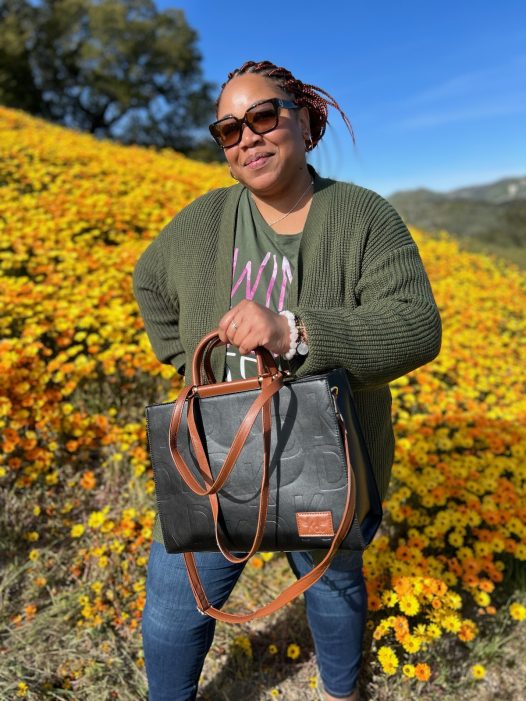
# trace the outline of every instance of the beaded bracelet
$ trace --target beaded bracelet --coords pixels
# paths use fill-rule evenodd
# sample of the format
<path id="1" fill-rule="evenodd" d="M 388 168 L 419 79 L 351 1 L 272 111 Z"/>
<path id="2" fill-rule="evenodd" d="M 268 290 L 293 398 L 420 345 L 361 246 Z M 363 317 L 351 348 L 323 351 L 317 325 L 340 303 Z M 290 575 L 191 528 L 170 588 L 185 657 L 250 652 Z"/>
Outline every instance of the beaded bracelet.
<path id="1" fill-rule="evenodd" d="M 296 326 L 294 315 L 289 310 L 280 311 L 279 314 L 285 316 L 288 322 L 290 333 L 290 346 L 288 352 L 284 355 L 285 359 L 289 360 L 295 356 L 297 347 L 298 337 L 298 330 Z"/>

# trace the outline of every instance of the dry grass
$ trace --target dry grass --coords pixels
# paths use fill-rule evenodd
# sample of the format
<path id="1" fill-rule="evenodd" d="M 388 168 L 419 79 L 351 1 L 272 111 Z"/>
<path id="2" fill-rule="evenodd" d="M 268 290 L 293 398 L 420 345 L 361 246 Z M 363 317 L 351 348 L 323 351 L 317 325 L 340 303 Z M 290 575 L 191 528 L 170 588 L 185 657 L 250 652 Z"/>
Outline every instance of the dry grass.
<path id="1" fill-rule="evenodd" d="M 302 600 L 298 600 L 272 616 L 239 627 L 218 623 L 215 639 L 204 666 L 198 701 L 237 701 L 248 699 L 255 701 L 278 698 L 294 701 L 307 701 L 318 699 L 318 692 L 312 685 L 317 673 L 312 640 L 305 616 Z M 360 681 L 361 701 L 407 701 L 418 698 L 428 701 L 485 701 L 491 699 L 502 701 L 524 701 L 524 680 L 526 676 L 526 637 L 521 627 L 511 629 L 504 616 L 498 616 L 489 623 L 483 637 L 468 645 L 438 645 L 433 662 L 437 672 L 426 685 L 406 679 L 386 677 L 375 660 L 370 632 L 365 641 L 365 660 Z M 229 611 L 242 610 L 247 606 L 259 605 L 284 587 L 287 581 L 293 581 L 284 558 L 277 558 L 266 565 L 264 572 L 246 570 L 228 605 Z M 234 643 L 234 637 L 244 635 L 250 642 L 252 659 L 243 654 Z M 473 660 L 486 666 L 486 678 L 474 681 L 470 672 Z M 293 661 L 286 657 L 286 648 L 291 643 L 299 644 L 301 651 L 299 658 Z M 279 652 L 275 655 L 269 655 L 269 644 L 277 645 Z"/>
<path id="2" fill-rule="evenodd" d="M 18 681 L 25 679 L 29 686 L 28 699 L 73 699 L 77 701 L 138 701 L 146 699 L 146 682 L 141 662 L 140 632 L 118 635 L 110 625 L 95 629 L 75 627 L 77 601 L 85 586 L 80 580 L 76 588 L 55 588 L 49 590 L 49 604 L 34 618 L 17 627 L 10 626 L 6 620 L 0 629 L 2 664 L 0 670 L 0 700 L 17 701 Z M 270 617 L 239 626 L 218 623 L 213 645 L 205 663 L 198 697 L 199 701 L 261 701 L 274 698 L 302 701 L 319 698 L 314 685 L 317 672 L 312 642 L 301 598 Z M 405 701 L 418 698 L 434 701 L 482 701 L 492 699 L 503 701 L 523 701 L 526 672 L 526 641 L 523 624 L 512 628 L 504 613 L 488 619 L 477 639 L 468 645 L 449 641 L 435 646 L 432 663 L 434 674 L 426 685 L 400 677 L 387 677 L 379 668 L 369 632 L 360 687 L 363 701 Z M 253 608 L 267 601 L 294 579 L 285 558 L 278 555 L 261 569 L 247 567 L 228 604 L 231 611 Z M 27 568 L 21 557 L 4 564 L 0 591 L 5 608 L 21 588 Z M 58 582 L 66 557 L 65 552 L 48 552 L 50 579 Z M 471 675 L 471 666 L 475 660 L 486 667 L 486 679 L 475 681 Z M 287 658 L 286 650 L 291 642 L 300 646 L 300 656 L 294 660 Z M 501 590 L 516 588 L 519 577 Z M 269 653 L 269 645 L 277 646 L 277 654 Z M 249 641 L 243 645 L 235 643 L 240 637 Z M 66 676 L 72 680 L 70 686 L 63 684 Z"/>

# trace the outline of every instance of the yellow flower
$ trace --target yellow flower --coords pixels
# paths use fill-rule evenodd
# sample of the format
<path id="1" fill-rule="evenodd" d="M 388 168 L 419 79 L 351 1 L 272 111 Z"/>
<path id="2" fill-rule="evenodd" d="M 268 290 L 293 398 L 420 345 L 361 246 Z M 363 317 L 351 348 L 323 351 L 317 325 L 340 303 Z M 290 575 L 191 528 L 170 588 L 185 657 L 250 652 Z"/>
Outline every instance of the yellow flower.
<path id="1" fill-rule="evenodd" d="M 382 595 L 382 602 L 385 606 L 390 607 L 395 606 L 398 601 L 398 595 L 393 591 L 385 591 Z"/>
<path id="2" fill-rule="evenodd" d="M 85 529 L 84 525 L 80 524 L 76 524 L 72 526 L 70 533 L 73 538 L 79 538 L 84 534 L 85 530 Z"/>
<path id="3" fill-rule="evenodd" d="M 475 665 L 473 665 L 471 669 L 472 675 L 475 679 L 479 680 L 484 678 L 486 674 L 485 666 L 478 664 Z"/>
<path id="4" fill-rule="evenodd" d="M 420 650 L 421 644 L 420 640 L 416 637 L 412 636 L 408 636 L 406 640 L 404 640 L 402 644 L 404 649 L 410 654 L 416 653 Z"/>
<path id="5" fill-rule="evenodd" d="M 419 612 L 420 608 L 418 601 L 415 596 L 411 595 L 405 595 L 400 598 L 399 603 L 399 607 L 402 612 L 409 616 L 415 615 Z"/>
<path id="6" fill-rule="evenodd" d="M 107 533 L 114 529 L 115 525 L 114 521 L 110 519 L 110 520 L 105 521 L 101 527 L 102 534 L 103 533 Z"/>
<path id="7" fill-rule="evenodd" d="M 518 621 L 522 621 L 526 619 L 526 608 L 523 604 L 517 603 L 512 603 L 509 607 L 509 611 L 510 615 L 513 619 Z"/>
<path id="8" fill-rule="evenodd" d="M 459 617 L 455 614 L 450 614 L 443 617 L 441 621 L 441 624 L 444 630 L 454 633 L 458 633 L 461 628 L 461 621 Z"/>
<path id="9" fill-rule="evenodd" d="M 408 678 L 412 678 L 415 677 L 415 669 L 414 665 L 410 664 L 405 664 L 402 669 L 404 675 L 408 677 Z"/>
<path id="10" fill-rule="evenodd" d="M 478 591 L 474 593 L 473 597 L 475 601 L 479 606 L 484 607 L 488 606 L 491 602 L 491 598 L 490 598 L 489 594 L 483 591 Z"/>
<path id="11" fill-rule="evenodd" d="M 105 514 L 101 511 L 97 511 L 91 513 L 88 519 L 88 526 L 91 528 L 96 529 L 100 528 L 103 524 L 105 520 Z"/>
<path id="12" fill-rule="evenodd" d="M 287 657 L 288 657 L 293 660 L 298 658 L 301 652 L 300 647 L 296 644 L 292 643 L 288 645 L 286 653 Z"/>
<path id="13" fill-rule="evenodd" d="M 28 556 L 31 561 L 35 561 L 38 560 L 40 554 L 38 550 L 34 549 L 32 549 L 29 554 L 29 556 Z"/>
<path id="14" fill-rule="evenodd" d="M 398 659 L 393 649 L 388 646 L 382 646 L 378 651 L 377 655 L 380 663 L 384 672 L 388 675 L 392 675 L 395 673 L 399 663 Z"/>
<path id="15" fill-rule="evenodd" d="M 24 682 L 22 681 L 18 683 L 17 691 L 16 695 L 18 696 L 16 697 L 23 697 L 27 696 L 28 690 L 28 685 Z"/>
<path id="16" fill-rule="evenodd" d="M 278 653 L 278 647 L 274 644 L 269 644 L 267 648 L 268 653 L 272 655 L 274 655 Z"/>
<path id="17" fill-rule="evenodd" d="M 123 552 L 125 548 L 125 544 L 123 542 L 119 541 L 115 538 L 110 544 L 110 550 L 115 553 L 119 554 Z M 141 564 L 139 562 L 140 558 L 137 559 L 137 564 Z"/>
<path id="18" fill-rule="evenodd" d="M 432 624 L 428 625 L 427 629 L 427 633 L 431 639 L 441 638 L 442 633 L 438 625 L 432 623 Z"/>
<path id="19" fill-rule="evenodd" d="M 45 476 L 45 481 L 47 485 L 52 486 L 57 484 L 59 480 L 59 475 L 58 471 L 55 470 Z"/>
<path id="20" fill-rule="evenodd" d="M 234 647 L 237 648 L 241 651 L 248 657 L 252 658 L 253 654 L 251 640 L 245 635 L 239 635 L 234 638 L 233 643 Z"/>

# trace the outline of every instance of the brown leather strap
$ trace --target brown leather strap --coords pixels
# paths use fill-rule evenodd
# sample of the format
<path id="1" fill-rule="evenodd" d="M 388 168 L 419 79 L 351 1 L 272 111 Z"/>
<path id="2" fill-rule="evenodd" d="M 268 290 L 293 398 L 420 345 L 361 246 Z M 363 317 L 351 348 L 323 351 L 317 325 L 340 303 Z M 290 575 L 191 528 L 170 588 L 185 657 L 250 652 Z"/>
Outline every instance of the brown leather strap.
<path id="1" fill-rule="evenodd" d="M 227 344 L 219 339 L 218 329 L 214 329 L 203 337 L 196 347 L 193 358 L 192 365 L 192 385 L 201 385 L 201 372 L 203 364 L 208 373 L 207 367 L 211 368 L 211 364 L 208 360 L 214 348 L 219 345 Z M 258 375 L 271 374 L 275 374 L 278 370 L 272 353 L 266 348 L 260 346 L 254 349 L 256 356 Z"/>
<path id="2" fill-rule="evenodd" d="M 278 610 L 301 594 L 322 577 L 328 568 L 341 543 L 351 527 L 355 512 L 356 500 L 355 487 L 349 451 L 347 432 L 342 418 L 337 416 L 344 443 L 348 479 L 346 501 L 342 518 L 328 552 L 321 562 L 305 575 L 288 587 L 271 602 L 253 612 L 245 614 L 235 614 L 224 612 L 211 605 L 204 590 L 196 565 L 193 553 L 184 553 L 183 555 L 190 583 L 199 611 L 221 621 L 231 623 L 242 623 L 266 616 Z"/>
<path id="3" fill-rule="evenodd" d="M 275 378 L 268 378 L 261 390 L 249 409 L 239 428 L 233 441 L 228 454 L 215 480 L 211 475 L 210 468 L 195 421 L 193 401 L 193 395 L 188 400 L 188 425 L 190 437 L 197 459 L 200 473 L 208 487 L 200 485 L 188 467 L 177 447 L 177 438 L 185 402 L 193 387 L 187 387 L 182 390 L 175 403 L 172 413 L 169 431 L 169 448 L 176 467 L 181 477 L 192 491 L 201 496 L 206 496 L 217 492 L 224 486 L 240 454 L 259 411 L 266 405 L 270 405 L 271 397 L 282 388 L 283 382 L 282 376 L 278 374 Z"/>
<path id="4" fill-rule="evenodd" d="M 214 493 L 209 495 L 210 502 L 214 521 L 216 541 L 219 548 L 225 558 L 234 563 L 240 563 L 248 561 L 258 550 L 262 540 L 266 523 L 269 495 L 269 476 L 271 425 L 271 417 L 270 402 L 266 402 L 263 407 L 262 413 L 264 452 L 263 472 L 260 490 L 260 494 L 257 525 L 252 545 L 247 553 L 243 557 L 238 557 L 232 554 L 223 544 L 219 524 L 219 503 L 217 494 Z"/>
<path id="5" fill-rule="evenodd" d="M 262 359 L 264 349 L 257 349 L 258 368 L 261 372 L 260 379 L 261 391 L 252 404 L 241 424 L 232 443 L 230 450 L 215 481 L 195 421 L 194 402 L 200 388 L 194 386 L 183 389 L 174 405 L 169 428 L 169 448 L 177 470 L 184 481 L 194 493 L 209 497 L 215 528 L 216 539 L 219 549 L 228 560 L 237 563 L 245 562 L 257 551 L 263 537 L 268 509 L 271 426 L 271 398 L 283 385 L 281 372 L 269 375 L 268 365 L 272 368 L 273 358 Z M 252 545 L 243 557 L 234 556 L 222 542 L 219 524 L 219 502 L 216 494 L 225 484 L 235 464 L 244 445 L 259 411 L 262 412 L 263 445 L 264 449 L 263 471 L 260 492 L 258 515 L 256 530 Z M 188 399 L 187 422 L 191 441 L 197 458 L 199 471 L 207 486 L 202 487 L 189 469 L 177 447 L 177 438 L 184 406 Z M 211 351 L 220 341 L 216 334 L 209 334 L 202 342 L 196 354 L 198 362 L 193 362 L 193 377 L 201 377 L 202 362 L 205 366 L 206 374 L 209 378 L 211 366 L 209 360 Z M 208 396 L 221 393 L 221 386 L 215 387 L 215 392 L 208 386 Z M 252 380 L 241 381 L 241 392 L 245 384 L 252 390 Z"/>

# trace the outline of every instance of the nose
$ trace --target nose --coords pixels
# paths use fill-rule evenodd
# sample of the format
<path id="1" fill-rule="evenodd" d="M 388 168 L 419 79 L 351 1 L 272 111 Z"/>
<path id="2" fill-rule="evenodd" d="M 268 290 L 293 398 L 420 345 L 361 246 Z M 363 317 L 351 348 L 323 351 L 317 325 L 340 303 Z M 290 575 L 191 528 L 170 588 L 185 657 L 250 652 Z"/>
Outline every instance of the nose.
<path id="1" fill-rule="evenodd" d="M 240 145 L 250 146 L 257 142 L 261 139 L 261 135 L 256 134 L 250 129 L 246 123 L 241 124 L 241 136 Z"/>

